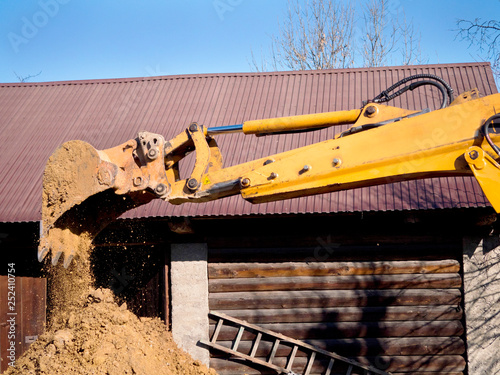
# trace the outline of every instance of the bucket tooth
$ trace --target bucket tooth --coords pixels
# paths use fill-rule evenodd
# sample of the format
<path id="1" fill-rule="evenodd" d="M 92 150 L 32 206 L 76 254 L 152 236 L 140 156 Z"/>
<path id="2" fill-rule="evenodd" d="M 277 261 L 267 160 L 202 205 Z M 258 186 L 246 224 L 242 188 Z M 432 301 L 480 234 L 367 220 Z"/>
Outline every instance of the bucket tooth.
<path id="1" fill-rule="evenodd" d="M 62 256 L 63 252 L 62 250 L 59 250 L 53 254 L 51 263 L 52 263 L 53 266 L 57 265 L 58 262 L 60 257 Z"/>

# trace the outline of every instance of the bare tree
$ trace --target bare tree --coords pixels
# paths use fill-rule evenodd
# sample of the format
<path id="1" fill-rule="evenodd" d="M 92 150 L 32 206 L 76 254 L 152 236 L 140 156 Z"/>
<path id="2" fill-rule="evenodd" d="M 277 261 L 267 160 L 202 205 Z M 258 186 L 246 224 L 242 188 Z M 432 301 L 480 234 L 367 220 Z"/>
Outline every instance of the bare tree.
<path id="1" fill-rule="evenodd" d="M 369 67 L 376 67 L 386 65 L 386 61 L 388 56 L 395 48 L 397 41 L 397 25 L 393 22 L 389 25 L 388 17 L 387 0 L 370 0 L 366 7 L 364 18 L 365 27 L 363 36 L 362 37 L 364 66 Z"/>
<path id="2" fill-rule="evenodd" d="M 482 52 L 486 53 L 486 58 L 492 61 L 492 68 L 498 82 L 500 79 L 500 22 L 495 20 L 482 21 L 478 18 L 473 21 L 467 20 L 458 20 L 457 24 L 459 28 L 457 31 L 457 36 L 461 37 L 462 39 L 470 42 L 470 45 L 477 45 Z"/>
<path id="3" fill-rule="evenodd" d="M 390 9 L 390 0 L 368 0 L 364 14 L 364 27 L 362 39 L 363 66 L 368 67 L 375 67 L 387 65 L 391 57 L 398 63 L 404 65 L 419 64 L 423 62 L 420 47 L 420 37 L 411 21 L 408 21 L 403 10 L 399 10 Z M 396 57 L 400 54 L 400 60 Z"/>
<path id="4" fill-rule="evenodd" d="M 400 53 L 403 65 L 409 65 L 422 64 L 428 61 L 422 56 L 420 39 L 421 41 L 420 33 L 417 33 L 413 24 L 413 22 L 408 22 L 405 14 L 403 12 L 402 20 L 399 25 L 401 37 L 400 43 Z"/>
<path id="5" fill-rule="evenodd" d="M 413 64 L 422 62 L 419 44 L 419 38 L 412 22 L 408 22 L 403 12 L 390 8 L 391 0 L 366 0 L 362 19 L 356 18 L 355 2 L 335 0 L 289 0 L 285 21 L 279 24 L 279 34 L 273 36 L 270 48 L 270 59 L 261 57 L 259 62 L 251 50 L 251 65 L 257 71 L 290 69 L 299 70 L 339 68 L 348 68 L 356 66 L 377 66 L 386 65 L 390 57 L 394 57 L 398 51 L 402 57 L 396 61 L 401 64 Z"/>
<path id="6" fill-rule="evenodd" d="M 15 71 L 14 73 L 16 77 L 19 81 L 23 83 L 28 81 L 29 80 L 38 76 L 43 72 L 41 70 L 39 73 L 32 75 L 22 76 L 18 75 Z"/>
<path id="7" fill-rule="evenodd" d="M 337 68 L 345 68 L 353 66 L 354 56 L 353 38 L 354 22 L 354 9 L 350 2 L 345 3 L 333 0 L 307 0 L 301 3 L 297 0 L 289 0 L 286 21 L 280 25 L 280 34 L 273 37 L 271 49 L 272 55 L 273 68 L 277 70 L 281 68 L 296 70 Z"/>

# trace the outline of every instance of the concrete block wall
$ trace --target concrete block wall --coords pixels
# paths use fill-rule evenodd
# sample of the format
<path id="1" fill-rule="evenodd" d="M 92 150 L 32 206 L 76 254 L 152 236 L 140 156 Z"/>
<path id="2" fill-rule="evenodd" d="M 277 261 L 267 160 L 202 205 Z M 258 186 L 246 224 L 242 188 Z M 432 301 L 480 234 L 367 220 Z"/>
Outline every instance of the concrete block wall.
<path id="1" fill-rule="evenodd" d="M 464 239 L 463 263 L 464 269 L 464 301 L 466 326 L 468 363 L 469 375 L 500 374 L 500 239 L 497 235 L 489 237 L 469 237 Z"/>

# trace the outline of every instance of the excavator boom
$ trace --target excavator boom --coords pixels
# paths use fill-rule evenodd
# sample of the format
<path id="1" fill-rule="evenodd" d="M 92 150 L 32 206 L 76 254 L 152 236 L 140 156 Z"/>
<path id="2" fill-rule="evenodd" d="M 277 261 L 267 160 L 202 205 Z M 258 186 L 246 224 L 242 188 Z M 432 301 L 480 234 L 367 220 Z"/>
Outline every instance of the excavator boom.
<path id="1" fill-rule="evenodd" d="M 85 246 L 107 225 L 128 210 L 158 198 L 174 204 L 189 202 L 205 202 L 237 194 L 254 204 L 264 202 L 419 178 L 446 176 L 475 176 L 496 212 L 500 212 L 500 166 L 498 162 L 500 150 L 494 142 L 500 139 L 499 131 L 494 125 L 499 123 L 500 93 L 480 98 L 474 91 L 463 94 L 449 104 L 444 101 L 441 110 L 412 111 L 383 105 L 380 96 L 365 104 L 361 109 L 263 120 L 253 120 L 237 125 L 208 128 L 196 123 L 190 124 L 187 129 L 167 142 L 161 135 L 145 132 L 119 146 L 105 150 L 97 150 L 83 141 L 71 141 L 62 145 L 49 159 L 44 173 L 41 237 L 38 255 L 40 262 L 52 251 L 52 263 L 56 264 L 62 256 L 66 268 L 74 257 L 78 257 L 78 249 Z M 351 124 L 350 128 L 329 140 L 225 168 L 215 137 L 226 133 L 241 132 L 248 134 L 264 135 L 315 130 L 339 124 Z M 188 178 L 180 178 L 180 166 L 184 158 L 192 152 L 196 153 L 194 166 Z"/>

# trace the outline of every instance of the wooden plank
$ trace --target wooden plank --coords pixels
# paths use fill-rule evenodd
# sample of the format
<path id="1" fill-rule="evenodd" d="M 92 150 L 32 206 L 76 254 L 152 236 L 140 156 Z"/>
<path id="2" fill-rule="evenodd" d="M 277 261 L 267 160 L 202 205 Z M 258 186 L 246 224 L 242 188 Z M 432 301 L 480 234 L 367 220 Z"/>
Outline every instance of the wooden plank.
<path id="1" fill-rule="evenodd" d="M 1 367 L 2 371 L 6 370 L 8 364 L 7 355 L 9 345 L 8 333 L 9 325 L 6 320 L 12 317 L 15 318 L 15 338 L 16 358 L 19 358 L 29 347 L 33 339 L 44 332 L 46 319 L 46 280 L 41 278 L 19 277 L 15 277 L 15 310 L 9 311 L 7 302 L 0 307 L 0 342 Z M 5 296 L 7 301 L 8 281 L 8 276 L 0 276 L 0 293 Z M 15 315 L 8 315 L 9 312 Z"/>
<path id="2" fill-rule="evenodd" d="M 460 321 L 409 321 L 405 322 L 351 322 L 329 323 L 275 324 L 263 324 L 259 326 L 264 329 L 280 333 L 286 336 L 300 340 L 309 339 L 332 339 L 366 337 L 376 338 L 383 337 L 419 337 L 460 336 L 464 332 L 463 327 Z M 234 327 L 224 326 L 219 335 L 219 339 L 225 341 L 233 340 L 237 332 L 237 328 Z M 247 341 L 253 339 L 255 334 L 246 330 L 241 339 Z M 213 332 L 212 328 L 209 332 Z"/>
<path id="3" fill-rule="evenodd" d="M 162 301 L 163 305 L 163 314 L 162 318 L 170 331 L 171 329 L 171 313 L 170 309 L 171 303 L 170 299 L 171 294 L 169 289 L 171 284 L 170 281 L 170 268 L 171 260 L 170 262 L 171 251 L 165 251 L 164 261 L 164 265 L 161 276 L 163 280 L 163 285 L 160 282 L 160 287 L 163 286 Z"/>
<path id="4" fill-rule="evenodd" d="M 279 339 L 274 339 L 274 342 L 269 356 L 267 361 L 268 363 L 272 363 L 274 359 L 279 346 L 281 340 Z"/>
<path id="5" fill-rule="evenodd" d="M 211 342 L 214 343 L 217 341 L 219 335 L 221 330 L 224 323 L 224 320 L 219 318 L 216 326 L 211 337 Z"/>
<path id="6" fill-rule="evenodd" d="M 242 320 L 257 324 L 265 323 L 320 322 L 326 321 L 330 322 L 351 321 L 380 321 L 429 320 L 461 320 L 463 313 L 461 308 L 457 306 L 445 306 L 386 306 L 364 307 L 337 307 L 311 308 L 253 309 L 229 310 L 217 310 L 221 312 Z"/>
<path id="7" fill-rule="evenodd" d="M 24 277 L 19 278 L 20 286 L 22 315 L 22 342 L 23 352 L 27 350 L 35 338 L 43 333 L 46 322 L 46 279 L 40 278 L 32 278 Z"/>
<path id="8" fill-rule="evenodd" d="M 357 357 L 356 360 L 362 363 L 369 364 L 375 364 L 379 363 L 380 367 L 384 367 L 386 371 L 395 372 L 422 371 L 435 371 L 441 373 L 452 372 L 459 372 L 464 371 L 466 363 L 464 357 L 457 355 L 447 355 L 443 356 L 402 356 L 380 357 Z"/>
<path id="9" fill-rule="evenodd" d="M 234 351 L 228 348 L 222 346 L 218 344 L 202 340 L 199 340 L 202 344 L 216 349 L 226 353 L 238 356 L 252 363 L 267 367 L 276 371 L 279 373 L 283 372 L 284 368 L 279 366 L 277 366 L 267 362 L 265 359 L 261 359 L 248 356 Z"/>
<path id="10" fill-rule="evenodd" d="M 304 233 L 302 229 L 300 235 L 289 234 L 278 236 L 275 229 L 267 236 L 246 236 L 242 233 L 236 236 L 224 235 L 220 237 L 209 235 L 207 239 L 209 246 L 209 262 L 226 261 L 234 256 L 235 260 L 243 262 L 258 259 L 266 259 L 266 261 L 289 261 L 293 259 L 301 260 L 311 256 L 323 258 L 327 257 L 335 259 L 349 259 L 349 256 L 355 259 L 368 259 L 382 257 L 387 253 L 392 257 L 421 259 L 428 258 L 434 259 L 445 256 L 451 258 L 461 246 L 454 235 L 446 237 L 442 231 L 439 235 L 406 233 L 395 233 L 394 230 L 387 232 L 387 224 L 383 230 L 373 228 L 371 233 L 363 232 L 363 236 L 359 237 L 359 228 L 353 227 L 359 222 L 348 228 L 350 232 L 342 231 L 342 234 L 332 234 L 331 225 L 326 229 L 325 224 L 325 218 L 316 217 L 324 229 L 316 234 Z M 272 227 L 272 219 L 269 219 L 268 226 Z M 328 254 L 326 250 L 335 250 Z M 377 224 L 382 225 L 379 220 Z M 398 224 L 402 224 L 399 219 Z M 418 257 L 422 254 L 422 258 Z"/>
<path id="11" fill-rule="evenodd" d="M 238 375 L 242 374 L 251 375 L 276 375 L 276 372 L 272 370 L 258 367 L 251 367 L 249 363 L 237 358 L 226 359 L 218 358 L 210 358 L 210 368 L 213 368 L 220 375 Z M 455 372 L 457 371 L 443 373 L 441 372 L 436 372 L 412 371 L 411 373 L 405 372 L 391 372 L 392 375 L 435 375 L 439 374 L 448 375 L 464 375 L 463 372 Z M 329 375 L 345 375 L 345 371 L 341 371 L 334 366 L 333 370 Z M 351 375 L 367 375 L 364 370 L 359 371 L 355 369 Z M 318 371 L 316 374 L 325 375 L 319 372 Z"/>
<path id="12" fill-rule="evenodd" d="M 217 293 L 209 295 L 209 305 L 211 310 L 265 309 L 288 308 L 323 307 L 356 306 L 390 306 L 403 305 L 407 306 L 424 305 L 458 305 L 461 300 L 461 293 L 459 289 L 411 289 L 407 290 L 346 290 L 290 291 L 278 291 L 253 293 L 249 292 Z"/>
<path id="13" fill-rule="evenodd" d="M 256 337 L 251 346 L 252 348 L 250 354 L 251 357 L 255 357 L 256 354 L 259 348 L 260 343 L 262 338 L 262 333 L 258 332 Z"/>
<path id="14" fill-rule="evenodd" d="M 372 259 L 375 261 L 388 260 L 392 261 L 399 260 L 438 260 L 454 258 L 460 246 L 456 244 L 443 246 L 418 244 L 413 246 L 403 246 L 397 245 L 387 246 L 370 246 L 366 245 L 354 246 L 347 246 L 343 243 L 338 247 L 339 243 L 329 241 L 333 246 L 328 249 L 328 236 L 319 239 L 325 245 L 320 247 L 312 247 L 296 248 L 290 247 L 258 248 L 254 247 L 249 249 L 240 247 L 223 249 L 209 247 L 208 259 L 209 263 L 229 262 L 253 262 L 257 259 L 261 262 L 279 262 L 302 261 L 305 259 L 311 259 L 315 261 L 363 261 L 367 259 Z M 312 238 L 312 243 L 318 243 L 317 239 Z M 237 238 L 241 245 L 242 238 Z M 330 253 L 326 252 L 331 249 Z"/>
<path id="15" fill-rule="evenodd" d="M 402 356 L 389 358 L 369 357 L 356 358 L 357 360 L 374 365 L 386 360 L 389 366 L 383 369 L 391 373 L 404 373 L 414 375 L 415 373 L 442 374 L 450 375 L 449 373 L 459 374 L 463 372 L 465 368 L 465 359 L 461 356 Z M 210 367 L 215 369 L 219 375 L 226 374 L 251 374 L 249 367 L 245 367 L 241 366 L 241 362 L 233 361 L 229 361 L 219 358 L 212 358 L 210 361 Z M 316 374 L 324 373 L 329 363 L 329 359 L 317 357 L 311 371 Z M 297 357 L 294 362 L 293 371 L 300 374 L 303 373 L 307 363 L 307 357 Z M 332 374 L 340 374 L 345 375 L 347 368 L 346 364 L 336 361 Z M 287 358 L 283 357 L 275 357 L 275 364 L 281 367 L 286 365 Z M 354 369 L 353 374 L 366 374 L 366 372 Z"/>
<path id="16" fill-rule="evenodd" d="M 314 363 L 314 361 L 316 357 L 316 352 L 312 352 L 308 358 L 308 360 L 307 365 L 305 370 L 304 375 L 309 375 L 311 370 Z M 350 366 L 352 366 L 351 364 Z"/>
<path id="17" fill-rule="evenodd" d="M 298 346 L 296 345 L 294 345 L 291 353 L 288 357 L 288 360 L 286 368 L 287 370 L 291 370 L 298 350 Z M 333 362 L 333 357 L 332 360 Z"/>
<path id="18" fill-rule="evenodd" d="M 326 371 L 324 375 L 330 375 L 334 365 L 335 361 L 333 358 L 330 358 L 329 363 L 327 367 Z"/>
<path id="19" fill-rule="evenodd" d="M 8 333 L 9 326 L 7 322 L 7 312 L 8 306 L 7 302 L 8 290 L 8 277 L 6 276 L 0 275 L 0 294 L 2 297 L 2 303 L 0 303 L 0 359 L 0 373 L 6 371 L 8 367 L 8 358 L 7 360 L 9 344 Z"/>
<path id="20" fill-rule="evenodd" d="M 451 273 L 455 273 L 459 272 L 460 268 L 459 262 L 452 259 L 447 260 L 425 261 L 385 261 L 363 262 L 306 262 L 270 263 L 212 263 L 208 265 L 209 279 L 230 278 L 280 277 L 303 276 L 322 276 L 345 275 L 410 274 Z"/>
<path id="21" fill-rule="evenodd" d="M 461 276 L 457 273 L 444 273 L 440 274 L 363 275 L 331 276 L 304 276 L 282 277 L 247 278 L 213 279 L 209 280 L 209 293 L 230 292 L 259 291 L 307 290 L 321 290 L 325 289 L 329 290 L 340 289 L 401 289 L 420 288 L 431 289 L 435 288 L 444 289 L 461 287 Z"/>
<path id="22" fill-rule="evenodd" d="M 366 338 L 332 339 L 318 340 L 310 339 L 306 341 L 312 345 L 341 355 L 350 357 L 354 356 L 401 355 L 460 355 L 465 353 L 465 343 L 460 337 L 454 336 L 449 337 L 409 337 L 387 338 L 383 337 L 377 338 Z M 257 351 L 250 353 L 253 348 L 252 341 L 241 341 L 237 351 L 253 356 L 264 357 L 270 352 L 273 342 L 262 340 Z M 290 346 L 281 345 L 275 356 L 284 357 L 289 356 L 292 350 Z M 220 344 L 227 347 L 231 347 L 232 341 L 219 341 Z M 297 356 L 304 356 L 307 354 L 301 351 L 296 353 Z"/>
<path id="23" fill-rule="evenodd" d="M 237 351 L 239 346 L 242 335 L 244 331 L 244 327 L 242 326 L 241 326 L 238 331 L 238 333 L 235 340 L 234 341 L 232 348 L 233 351 Z"/>

